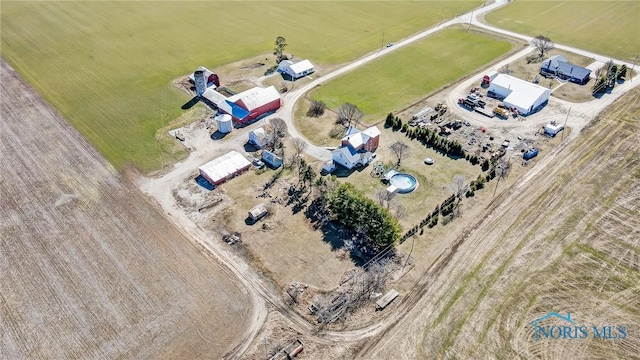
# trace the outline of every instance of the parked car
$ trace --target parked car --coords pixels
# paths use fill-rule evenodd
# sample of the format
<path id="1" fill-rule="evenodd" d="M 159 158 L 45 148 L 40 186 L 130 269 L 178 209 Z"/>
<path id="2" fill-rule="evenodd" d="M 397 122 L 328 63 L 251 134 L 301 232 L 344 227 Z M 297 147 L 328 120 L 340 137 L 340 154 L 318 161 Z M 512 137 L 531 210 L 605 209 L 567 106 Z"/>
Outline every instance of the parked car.
<path id="1" fill-rule="evenodd" d="M 387 44 L 386 47 L 392 47 L 394 44 L 390 42 L 390 43 Z"/>
<path id="2" fill-rule="evenodd" d="M 252 164 L 256 167 L 260 169 L 264 167 L 265 166 L 264 162 L 259 159 L 255 159 L 255 157 L 252 161 Z"/>

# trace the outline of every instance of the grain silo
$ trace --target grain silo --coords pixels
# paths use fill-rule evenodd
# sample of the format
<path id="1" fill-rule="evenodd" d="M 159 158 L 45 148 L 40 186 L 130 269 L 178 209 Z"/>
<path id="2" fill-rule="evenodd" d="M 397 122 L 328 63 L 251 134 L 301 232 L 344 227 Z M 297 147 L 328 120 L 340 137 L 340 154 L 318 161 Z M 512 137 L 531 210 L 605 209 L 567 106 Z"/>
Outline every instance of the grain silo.
<path id="1" fill-rule="evenodd" d="M 232 118 L 230 115 L 226 114 L 221 114 L 216 117 L 217 126 L 220 133 L 229 133 L 233 130 Z"/>
<path id="2" fill-rule="evenodd" d="M 201 67 L 194 72 L 194 80 L 196 91 L 196 96 L 200 96 L 205 92 L 206 88 L 205 69 Z"/>

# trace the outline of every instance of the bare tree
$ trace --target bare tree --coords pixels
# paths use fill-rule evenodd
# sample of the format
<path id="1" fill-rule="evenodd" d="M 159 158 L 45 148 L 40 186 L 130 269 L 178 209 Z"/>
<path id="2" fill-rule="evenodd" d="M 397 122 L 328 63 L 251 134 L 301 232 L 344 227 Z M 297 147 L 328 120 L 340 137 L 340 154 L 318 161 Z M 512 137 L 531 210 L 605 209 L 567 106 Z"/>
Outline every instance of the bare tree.
<path id="1" fill-rule="evenodd" d="M 387 199 L 387 193 L 386 189 L 382 188 L 378 188 L 375 193 L 375 197 L 377 202 L 380 206 L 384 206 L 385 202 Z"/>
<path id="2" fill-rule="evenodd" d="M 542 35 L 537 35 L 532 41 L 532 45 L 537 49 L 539 53 L 541 58 L 544 57 L 545 53 L 554 48 L 554 44 L 549 38 Z"/>
<path id="3" fill-rule="evenodd" d="M 269 123 L 272 131 L 275 134 L 280 138 L 282 138 L 286 136 L 287 126 L 284 120 L 280 118 L 272 118 Z"/>
<path id="4" fill-rule="evenodd" d="M 508 177 L 509 174 L 511 169 L 511 164 L 509 160 L 504 158 L 500 158 L 497 165 L 495 170 L 497 179 L 496 186 L 494 190 L 493 197 L 495 197 L 498 185 L 501 179 Z"/>
<path id="5" fill-rule="evenodd" d="M 294 138 L 292 142 L 293 149 L 296 156 L 300 156 L 307 146 L 307 142 L 304 140 L 300 138 Z"/>
<path id="6" fill-rule="evenodd" d="M 453 191 L 455 195 L 458 200 L 458 204 L 462 199 L 463 195 L 466 193 L 468 189 L 468 185 L 464 176 L 462 175 L 456 175 L 453 180 L 453 181 L 450 185 L 451 190 Z"/>
<path id="7" fill-rule="evenodd" d="M 286 56 L 283 55 L 283 52 L 287 45 L 285 37 L 279 36 L 276 39 L 274 48 L 273 53 L 276 57 L 276 63 L 280 63 L 281 61 L 286 59 Z"/>
<path id="8" fill-rule="evenodd" d="M 325 111 L 327 105 L 323 102 L 318 100 L 311 100 L 310 106 L 308 111 L 306 115 L 309 117 L 319 117 L 323 115 Z"/>
<path id="9" fill-rule="evenodd" d="M 300 138 L 294 138 L 292 142 L 293 153 L 292 156 L 292 164 L 294 165 L 298 165 L 299 160 L 303 152 L 307 146 L 307 142 L 304 140 Z"/>
<path id="10" fill-rule="evenodd" d="M 335 123 L 341 124 L 347 127 L 356 126 L 358 125 L 364 114 L 360 111 L 356 105 L 349 103 L 345 103 L 339 106 L 337 113 L 338 117 Z"/>
<path id="11" fill-rule="evenodd" d="M 405 207 L 398 203 L 399 202 L 394 202 L 393 207 L 393 211 L 395 216 L 398 220 L 402 220 L 406 218 L 407 214 Z"/>
<path id="12" fill-rule="evenodd" d="M 395 141 L 390 147 L 390 148 L 394 153 L 397 159 L 397 166 L 399 166 L 401 162 L 402 158 L 406 157 L 410 152 L 410 147 L 404 143 L 399 141 Z"/>

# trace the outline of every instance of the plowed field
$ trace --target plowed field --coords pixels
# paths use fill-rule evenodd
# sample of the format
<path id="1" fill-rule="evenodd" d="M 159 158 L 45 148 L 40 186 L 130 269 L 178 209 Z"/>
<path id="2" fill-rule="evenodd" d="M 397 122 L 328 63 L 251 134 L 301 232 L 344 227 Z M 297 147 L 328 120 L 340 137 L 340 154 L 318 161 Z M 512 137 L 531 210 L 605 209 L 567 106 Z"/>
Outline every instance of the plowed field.
<path id="1" fill-rule="evenodd" d="M 0 185 L 0 344 L 0 359 L 46 358 L 59 359 L 170 358 L 174 359 L 221 358 L 241 342 L 251 313 L 251 303 L 245 292 L 234 284 L 234 280 L 225 269 L 210 259 L 180 233 L 97 153 L 80 134 L 54 112 L 3 60 L 1 74 Z"/>

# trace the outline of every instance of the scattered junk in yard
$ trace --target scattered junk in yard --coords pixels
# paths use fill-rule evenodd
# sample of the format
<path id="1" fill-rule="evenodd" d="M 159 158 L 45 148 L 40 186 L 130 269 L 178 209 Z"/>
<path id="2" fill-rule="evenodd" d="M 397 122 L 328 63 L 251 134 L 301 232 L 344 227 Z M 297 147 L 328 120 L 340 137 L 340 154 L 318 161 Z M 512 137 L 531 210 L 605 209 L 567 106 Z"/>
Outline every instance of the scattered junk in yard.
<path id="1" fill-rule="evenodd" d="M 215 199 L 207 203 L 202 205 L 198 210 L 200 212 L 204 211 L 217 205 L 223 201 L 222 197 L 217 199 Z"/>
<path id="2" fill-rule="evenodd" d="M 303 342 L 299 339 L 297 339 L 291 343 L 283 348 L 270 358 L 270 360 L 289 360 L 297 356 L 301 352 L 303 351 L 304 347 Z"/>
<path id="3" fill-rule="evenodd" d="M 185 140 L 185 136 L 179 131 L 175 133 L 175 138 L 182 142 L 186 141 Z"/>
<path id="4" fill-rule="evenodd" d="M 223 241 L 230 245 L 233 245 L 237 243 L 241 242 L 240 234 L 239 233 L 236 233 L 232 234 L 227 234 L 223 236 Z"/>

